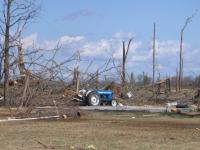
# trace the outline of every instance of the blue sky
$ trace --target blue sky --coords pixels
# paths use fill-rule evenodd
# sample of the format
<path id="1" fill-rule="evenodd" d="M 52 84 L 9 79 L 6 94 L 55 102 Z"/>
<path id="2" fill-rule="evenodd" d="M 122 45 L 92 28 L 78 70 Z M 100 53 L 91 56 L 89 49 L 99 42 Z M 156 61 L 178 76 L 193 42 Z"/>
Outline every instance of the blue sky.
<path id="1" fill-rule="evenodd" d="M 78 49 L 82 52 L 83 56 L 88 59 L 103 60 L 109 58 L 108 54 L 112 53 L 116 60 L 120 61 L 120 51 L 122 48 L 122 41 L 134 36 L 133 45 L 130 50 L 127 67 L 131 71 L 139 73 L 145 70 L 151 74 L 151 44 L 153 33 L 153 23 L 155 22 L 157 31 L 156 35 L 158 52 L 157 53 L 157 58 L 158 68 L 163 76 L 167 74 L 171 75 L 175 74 L 175 70 L 178 65 L 178 53 L 179 47 L 180 31 L 187 17 L 192 15 L 195 11 L 195 10 L 200 8 L 200 0 L 114 0 L 49 0 L 41 0 L 42 4 L 42 10 L 38 18 L 33 23 L 29 25 L 23 37 L 29 42 L 32 40 L 36 41 L 41 45 L 50 45 L 54 46 L 56 41 L 63 41 L 64 51 L 60 57 L 70 54 Z M 197 56 L 200 53 L 200 44 L 199 40 L 200 30 L 200 12 L 198 12 L 186 29 L 184 33 L 184 47 L 185 61 L 185 74 L 200 74 L 200 69 L 198 69 L 200 63 Z M 100 63 L 96 61 L 96 66 L 100 65 Z"/>
<path id="2" fill-rule="evenodd" d="M 36 24 L 32 25 L 32 32 L 38 32 L 44 35 L 45 39 L 47 37 L 55 38 L 57 36 L 62 36 L 63 34 L 78 35 L 82 35 L 100 37 L 105 37 L 111 35 L 116 32 L 136 32 L 139 37 L 147 40 L 151 38 L 152 30 L 152 23 L 156 21 L 160 39 L 177 39 L 179 38 L 178 34 L 180 29 L 184 22 L 186 17 L 191 15 L 194 11 L 200 7 L 200 1 L 196 0 L 125 0 L 127 1 L 105 0 L 59 0 L 59 2 L 54 0 L 42 0 L 42 10 Z M 195 41 L 198 43 L 196 39 L 200 32 L 196 30 L 200 24 L 199 14 L 190 26 L 186 31 L 186 35 L 188 35 L 188 41 L 190 36 L 194 39 L 189 41 Z M 82 10 L 87 10 L 91 12 L 91 14 L 87 16 L 78 16 L 74 19 L 70 19 L 62 20 L 65 16 L 72 13 L 81 11 Z M 51 30 L 55 30 L 57 32 L 52 33 Z"/>

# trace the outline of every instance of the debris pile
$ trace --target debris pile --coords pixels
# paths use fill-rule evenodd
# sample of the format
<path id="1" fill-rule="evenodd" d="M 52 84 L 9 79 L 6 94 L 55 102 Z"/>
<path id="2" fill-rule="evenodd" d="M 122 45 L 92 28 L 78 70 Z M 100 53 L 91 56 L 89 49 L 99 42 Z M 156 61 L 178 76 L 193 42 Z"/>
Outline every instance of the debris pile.
<path id="1" fill-rule="evenodd" d="M 179 101 L 181 100 L 175 102 L 167 103 L 167 107 L 169 112 L 173 112 L 179 114 L 190 116 L 199 116 L 200 114 L 199 102 L 200 100 L 200 91 L 198 88 L 196 95 L 188 99 L 183 100 Z"/>

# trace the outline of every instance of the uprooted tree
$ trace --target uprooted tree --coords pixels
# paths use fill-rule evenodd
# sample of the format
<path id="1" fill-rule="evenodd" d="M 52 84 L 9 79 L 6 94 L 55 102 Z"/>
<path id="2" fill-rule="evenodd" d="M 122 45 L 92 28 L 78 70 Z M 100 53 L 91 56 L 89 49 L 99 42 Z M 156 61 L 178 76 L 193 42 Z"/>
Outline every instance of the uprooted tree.
<path id="1" fill-rule="evenodd" d="M 21 37 L 23 31 L 28 22 L 34 18 L 38 14 L 39 10 L 39 8 L 34 1 L 28 0 L 1 0 L 2 8 L 2 13 L 0 16 L 0 31 L 2 43 L 1 42 L 2 53 L 2 57 L 3 63 L 1 67 L 3 72 L 4 92 L 4 101 L 6 105 L 8 102 L 7 97 L 8 99 L 9 91 L 9 86 L 10 66 L 10 53 L 11 49 L 15 49 L 19 44 Z"/>

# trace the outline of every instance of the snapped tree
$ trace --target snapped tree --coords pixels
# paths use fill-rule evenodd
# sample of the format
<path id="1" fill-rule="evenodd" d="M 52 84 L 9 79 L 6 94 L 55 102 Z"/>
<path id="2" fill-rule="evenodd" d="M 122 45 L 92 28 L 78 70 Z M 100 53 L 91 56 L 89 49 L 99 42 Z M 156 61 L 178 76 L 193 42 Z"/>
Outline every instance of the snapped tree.
<path id="1" fill-rule="evenodd" d="M 123 55 L 122 70 L 122 93 L 125 94 L 126 92 L 126 75 L 125 77 L 126 73 L 125 65 L 126 63 L 127 57 L 130 47 L 131 41 L 132 43 L 133 38 L 131 38 L 128 43 L 127 47 L 126 49 L 125 42 L 124 40 L 123 43 Z"/>
<path id="2" fill-rule="evenodd" d="M 3 39 L 1 44 L 3 56 L 3 63 L 1 67 L 3 72 L 4 92 L 4 100 L 5 104 L 9 104 L 8 98 L 9 92 L 10 64 L 10 50 L 16 48 L 18 44 L 19 46 L 19 41 L 21 41 L 21 37 L 22 33 L 23 32 L 25 27 L 29 21 L 36 17 L 40 9 L 39 8 L 34 1 L 28 0 L 1 0 L 2 8 L 2 13 L 0 16 L 0 30 L 1 38 Z"/>
<path id="3" fill-rule="evenodd" d="M 191 21 L 192 23 L 192 20 L 195 16 L 197 14 L 198 10 L 196 10 L 195 13 L 188 17 L 187 18 L 181 30 L 180 44 L 180 48 L 179 61 L 179 72 L 178 76 L 179 74 L 178 83 L 178 90 L 181 91 L 182 85 L 183 71 L 183 34 L 186 28 Z"/>

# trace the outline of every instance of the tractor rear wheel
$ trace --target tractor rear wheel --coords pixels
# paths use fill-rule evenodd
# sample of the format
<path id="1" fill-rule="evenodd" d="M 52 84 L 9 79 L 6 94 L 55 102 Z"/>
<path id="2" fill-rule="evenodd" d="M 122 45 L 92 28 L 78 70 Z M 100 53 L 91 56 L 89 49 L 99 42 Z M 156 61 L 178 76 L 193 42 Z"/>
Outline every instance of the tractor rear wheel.
<path id="1" fill-rule="evenodd" d="M 97 94 L 99 93 L 93 92 L 89 94 L 88 98 L 88 102 L 89 106 L 96 106 L 100 105 L 101 100 L 100 102 L 100 96 Z"/>

